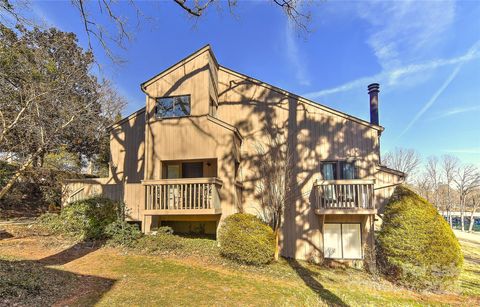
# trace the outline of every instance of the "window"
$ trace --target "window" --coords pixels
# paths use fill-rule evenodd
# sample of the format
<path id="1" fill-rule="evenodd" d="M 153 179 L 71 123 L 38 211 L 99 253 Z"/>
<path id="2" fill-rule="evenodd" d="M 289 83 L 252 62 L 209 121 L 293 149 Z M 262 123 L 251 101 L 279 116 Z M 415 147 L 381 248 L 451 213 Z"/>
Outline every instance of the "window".
<path id="1" fill-rule="evenodd" d="M 340 180 L 357 179 L 357 174 L 355 164 L 354 162 L 340 161 L 333 161 L 331 162 L 323 162 L 321 167 L 322 177 L 325 180 Z"/>
<path id="2" fill-rule="evenodd" d="M 332 224 L 328 223 L 324 225 L 324 257 L 334 259 L 362 259 L 361 240 L 361 231 L 360 224 L 344 224 L 340 223 Z"/>
<path id="3" fill-rule="evenodd" d="M 199 178 L 203 177 L 203 163 L 201 162 L 190 162 L 188 163 L 182 163 L 182 178 Z"/>
<path id="4" fill-rule="evenodd" d="M 180 165 L 178 164 L 170 164 L 172 165 L 167 165 L 166 172 L 166 178 L 169 179 L 173 179 L 180 178 Z"/>
<path id="5" fill-rule="evenodd" d="M 157 98 L 156 102 L 156 106 L 155 113 L 157 118 L 163 118 L 176 117 L 189 116 L 191 111 L 190 100 L 190 95 L 185 95 L 181 96 L 165 97 Z"/>

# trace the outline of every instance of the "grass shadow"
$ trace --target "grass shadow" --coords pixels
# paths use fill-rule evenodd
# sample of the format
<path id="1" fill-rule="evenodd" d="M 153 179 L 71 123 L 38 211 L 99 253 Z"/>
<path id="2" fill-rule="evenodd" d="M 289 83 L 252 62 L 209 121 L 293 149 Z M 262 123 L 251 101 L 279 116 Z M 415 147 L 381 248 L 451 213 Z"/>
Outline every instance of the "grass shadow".
<path id="1" fill-rule="evenodd" d="M 0 256 L 0 306 L 49 306 L 53 305 L 64 306 L 72 305 L 91 306 L 95 305 L 103 296 L 107 292 L 112 288 L 117 280 L 102 277 L 75 273 L 60 269 L 48 267 L 54 265 L 62 265 L 83 257 L 101 247 L 99 243 L 94 244 L 90 242 L 80 242 L 62 251 L 39 260 L 14 260 Z"/>
<path id="2" fill-rule="evenodd" d="M 317 274 L 298 262 L 297 260 L 293 259 L 287 259 L 288 264 L 292 267 L 297 274 L 309 288 L 313 290 L 318 296 L 321 300 L 325 302 L 329 305 L 336 306 L 349 306 L 343 300 L 332 292 L 327 289 L 314 277 Z"/>

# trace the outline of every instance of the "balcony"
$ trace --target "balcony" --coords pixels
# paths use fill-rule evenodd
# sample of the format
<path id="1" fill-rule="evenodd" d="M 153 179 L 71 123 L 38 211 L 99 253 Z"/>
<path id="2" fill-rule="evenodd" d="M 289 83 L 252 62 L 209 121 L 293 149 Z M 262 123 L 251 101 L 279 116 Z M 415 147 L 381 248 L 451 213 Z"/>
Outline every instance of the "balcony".
<path id="1" fill-rule="evenodd" d="M 316 199 L 316 207 L 315 212 L 320 215 L 341 214 L 376 214 L 377 212 L 374 206 L 374 180 L 317 180 L 314 184 L 315 195 Z"/>
<path id="2" fill-rule="evenodd" d="M 215 177 L 210 178 L 188 178 L 172 179 L 150 180 L 141 182 L 145 188 L 145 206 L 144 215 L 192 215 L 221 214 L 221 208 L 219 190 L 222 185 L 222 181 Z"/>

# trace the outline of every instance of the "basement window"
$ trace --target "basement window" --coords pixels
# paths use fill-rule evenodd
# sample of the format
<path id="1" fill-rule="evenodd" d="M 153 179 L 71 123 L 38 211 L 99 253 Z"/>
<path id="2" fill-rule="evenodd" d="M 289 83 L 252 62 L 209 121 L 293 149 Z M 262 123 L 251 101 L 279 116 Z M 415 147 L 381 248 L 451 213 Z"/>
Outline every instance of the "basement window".
<path id="1" fill-rule="evenodd" d="M 191 112 L 190 95 L 183 95 L 181 96 L 161 97 L 156 99 L 155 116 L 158 118 L 168 118 L 189 116 Z"/>
<path id="2" fill-rule="evenodd" d="M 323 236 L 324 242 L 324 257 L 331 259 L 362 259 L 361 238 L 361 228 L 359 223 L 326 223 L 324 226 L 324 232 Z"/>

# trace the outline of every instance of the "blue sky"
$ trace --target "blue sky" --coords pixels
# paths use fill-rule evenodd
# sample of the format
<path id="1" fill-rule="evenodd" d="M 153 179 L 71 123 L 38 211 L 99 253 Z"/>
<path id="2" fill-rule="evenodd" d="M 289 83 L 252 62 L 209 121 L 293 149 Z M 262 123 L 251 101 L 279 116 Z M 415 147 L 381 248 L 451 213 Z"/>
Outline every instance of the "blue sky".
<path id="1" fill-rule="evenodd" d="M 115 49 L 127 62 L 120 66 L 112 64 L 98 47 L 96 55 L 103 68 L 103 72 L 129 101 L 125 114 L 130 113 L 143 106 L 146 100 L 138 85 L 205 44 L 211 44 L 219 62 L 223 65 L 339 110 L 369 120 L 367 85 L 372 82 L 381 83 L 380 102 L 380 122 L 385 128 L 382 138 L 382 152 L 399 146 L 417 149 L 424 157 L 431 155 L 454 154 L 466 162 L 480 165 L 480 2 L 472 1 L 391 1 L 328 1 L 314 2 L 312 8 L 311 34 L 299 35 L 279 9 L 268 2 L 256 1 L 239 1 L 234 17 L 226 10 L 221 11 L 213 6 L 199 19 L 190 18 L 171 1 L 157 2 L 140 2 L 139 7 L 150 19 L 135 30 L 134 39 L 125 50 Z M 78 14 L 68 1 L 36 1 L 33 6 L 35 16 L 60 29 L 77 33 L 81 44 L 85 46 L 87 41 Z"/>

